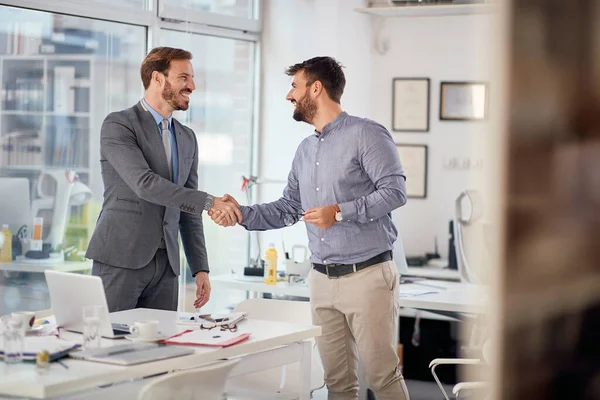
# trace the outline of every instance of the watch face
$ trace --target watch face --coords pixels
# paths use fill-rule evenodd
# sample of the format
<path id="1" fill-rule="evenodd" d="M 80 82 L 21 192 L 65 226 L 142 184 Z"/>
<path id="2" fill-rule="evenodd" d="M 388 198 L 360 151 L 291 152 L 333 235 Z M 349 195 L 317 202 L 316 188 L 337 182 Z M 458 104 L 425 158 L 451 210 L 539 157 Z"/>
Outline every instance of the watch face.
<path id="1" fill-rule="evenodd" d="M 336 221 L 340 222 L 342 221 L 342 217 L 341 212 L 336 212 L 335 217 Z"/>

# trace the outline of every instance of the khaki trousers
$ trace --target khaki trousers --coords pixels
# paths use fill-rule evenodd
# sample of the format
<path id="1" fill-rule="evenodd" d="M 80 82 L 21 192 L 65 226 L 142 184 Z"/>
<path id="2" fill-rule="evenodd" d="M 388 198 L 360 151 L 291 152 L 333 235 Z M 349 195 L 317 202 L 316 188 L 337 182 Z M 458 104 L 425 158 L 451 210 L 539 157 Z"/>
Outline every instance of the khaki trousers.
<path id="1" fill-rule="evenodd" d="M 317 345 L 324 369 L 329 400 L 348 399 L 358 399 L 358 366 L 360 357 L 366 382 L 378 400 L 408 400 L 409 396 L 402 376 L 398 368 L 397 343 L 399 281 L 396 266 L 393 261 L 387 261 L 338 278 L 329 278 L 324 274 L 311 269 L 309 277 L 310 298 L 313 324 L 322 327 L 322 335 L 316 338 Z"/>

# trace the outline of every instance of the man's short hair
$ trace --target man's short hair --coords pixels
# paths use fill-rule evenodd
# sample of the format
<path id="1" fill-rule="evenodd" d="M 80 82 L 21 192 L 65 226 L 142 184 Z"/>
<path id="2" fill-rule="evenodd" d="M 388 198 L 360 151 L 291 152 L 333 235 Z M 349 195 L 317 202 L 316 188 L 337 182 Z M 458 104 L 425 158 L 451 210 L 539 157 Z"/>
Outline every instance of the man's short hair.
<path id="1" fill-rule="evenodd" d="M 156 47 L 149 52 L 142 63 L 140 69 L 141 78 L 145 89 L 149 88 L 153 72 L 156 71 L 163 73 L 164 75 L 168 75 L 170 64 L 172 60 L 192 60 L 192 55 L 189 51 L 181 49 L 169 47 Z"/>
<path id="2" fill-rule="evenodd" d="M 307 87 L 317 80 L 321 82 L 331 100 L 339 104 L 345 87 L 346 82 L 344 73 L 342 69 L 344 67 L 338 61 L 331 57 L 323 56 L 319 57 L 315 57 L 288 67 L 285 72 L 289 76 L 293 76 L 300 71 L 303 71 L 307 79 Z"/>

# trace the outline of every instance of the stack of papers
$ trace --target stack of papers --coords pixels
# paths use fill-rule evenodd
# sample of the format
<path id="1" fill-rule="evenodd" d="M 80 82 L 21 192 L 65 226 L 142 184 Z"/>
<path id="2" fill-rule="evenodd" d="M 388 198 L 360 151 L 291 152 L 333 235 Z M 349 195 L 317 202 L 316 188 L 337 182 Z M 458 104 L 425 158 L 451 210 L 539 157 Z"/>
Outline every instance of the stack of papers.
<path id="1" fill-rule="evenodd" d="M 178 314 L 178 325 L 193 325 L 198 326 L 202 325 L 206 327 L 228 325 L 234 325 L 248 316 L 247 312 L 236 312 L 220 314 L 209 314 L 187 313 L 182 312 Z"/>
<path id="2" fill-rule="evenodd" d="M 170 344 L 189 345 L 201 345 L 208 346 L 227 347 L 233 345 L 248 339 L 250 337 L 250 333 L 244 333 L 232 332 L 227 330 L 223 331 L 218 328 L 207 330 L 188 330 L 165 340 L 164 343 Z"/>
<path id="3" fill-rule="evenodd" d="M 45 350 L 50 353 L 50 360 L 54 360 L 65 356 L 70 352 L 80 347 L 80 344 L 75 342 L 63 340 L 53 336 L 25 336 L 23 344 L 23 360 L 35 360 L 37 353 Z M 0 357 L 4 358 L 3 343 L 0 346 Z"/>
<path id="4" fill-rule="evenodd" d="M 412 297 L 427 294 L 439 293 L 441 291 L 437 290 L 428 289 L 420 287 L 410 288 L 405 288 L 401 287 L 400 290 L 400 296 L 401 298 L 406 297 Z"/>

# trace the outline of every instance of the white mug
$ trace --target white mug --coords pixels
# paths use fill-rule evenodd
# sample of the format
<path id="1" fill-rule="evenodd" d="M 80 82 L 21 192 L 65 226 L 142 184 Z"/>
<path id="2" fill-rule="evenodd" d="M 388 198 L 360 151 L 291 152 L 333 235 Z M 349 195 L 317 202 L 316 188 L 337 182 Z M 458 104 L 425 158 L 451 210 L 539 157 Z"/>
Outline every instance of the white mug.
<path id="1" fill-rule="evenodd" d="M 13 318 L 16 318 L 20 320 L 22 325 L 26 330 L 31 329 L 35 321 L 35 312 L 23 311 L 21 312 L 14 312 L 11 314 Z"/>
<path id="2" fill-rule="evenodd" d="M 142 321 L 134 322 L 130 329 L 130 333 L 140 338 L 150 339 L 157 338 L 159 321 L 155 320 L 150 320 L 146 321 Z"/>

